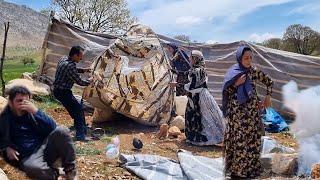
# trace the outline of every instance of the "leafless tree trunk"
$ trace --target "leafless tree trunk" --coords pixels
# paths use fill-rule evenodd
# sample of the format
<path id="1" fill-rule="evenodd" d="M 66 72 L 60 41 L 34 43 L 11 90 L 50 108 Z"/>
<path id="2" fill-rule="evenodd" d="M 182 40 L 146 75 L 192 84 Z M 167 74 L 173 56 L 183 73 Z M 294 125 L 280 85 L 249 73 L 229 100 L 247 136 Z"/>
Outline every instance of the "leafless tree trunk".
<path id="1" fill-rule="evenodd" d="M 2 87 L 2 96 L 6 95 L 5 94 L 5 83 L 3 75 L 3 65 L 5 58 L 5 54 L 7 39 L 8 32 L 9 28 L 9 24 L 11 24 L 9 22 L 5 22 L 4 24 L 5 28 L 4 40 L 3 45 L 3 50 L 1 60 L 0 68 L 0 72 Z"/>

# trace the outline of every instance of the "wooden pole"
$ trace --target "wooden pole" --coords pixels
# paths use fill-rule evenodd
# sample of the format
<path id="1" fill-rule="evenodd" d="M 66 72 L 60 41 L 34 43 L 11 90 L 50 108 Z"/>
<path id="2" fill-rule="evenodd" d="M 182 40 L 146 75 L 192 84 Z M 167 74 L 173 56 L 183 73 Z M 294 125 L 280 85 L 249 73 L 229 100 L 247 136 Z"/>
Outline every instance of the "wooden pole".
<path id="1" fill-rule="evenodd" d="M 5 94 L 5 83 L 3 75 L 3 66 L 5 58 L 5 54 L 7 39 L 8 32 L 10 23 L 9 22 L 5 22 L 4 24 L 5 28 L 4 40 L 3 45 L 3 50 L 1 58 L 0 69 L 0 75 L 2 86 L 2 95 L 4 98 Z"/>

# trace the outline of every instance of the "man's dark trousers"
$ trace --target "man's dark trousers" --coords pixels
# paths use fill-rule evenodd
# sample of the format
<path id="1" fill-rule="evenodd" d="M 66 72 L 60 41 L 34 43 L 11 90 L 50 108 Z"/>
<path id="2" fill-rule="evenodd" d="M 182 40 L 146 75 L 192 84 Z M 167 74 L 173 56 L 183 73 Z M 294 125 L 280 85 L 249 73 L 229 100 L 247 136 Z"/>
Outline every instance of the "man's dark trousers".
<path id="1" fill-rule="evenodd" d="M 54 95 L 62 104 L 66 109 L 71 117 L 72 117 L 74 121 L 74 125 L 76 129 L 76 139 L 79 140 L 84 140 L 86 135 L 86 126 L 84 112 L 83 107 L 77 100 L 73 95 L 71 90 L 59 89 L 54 89 Z"/>

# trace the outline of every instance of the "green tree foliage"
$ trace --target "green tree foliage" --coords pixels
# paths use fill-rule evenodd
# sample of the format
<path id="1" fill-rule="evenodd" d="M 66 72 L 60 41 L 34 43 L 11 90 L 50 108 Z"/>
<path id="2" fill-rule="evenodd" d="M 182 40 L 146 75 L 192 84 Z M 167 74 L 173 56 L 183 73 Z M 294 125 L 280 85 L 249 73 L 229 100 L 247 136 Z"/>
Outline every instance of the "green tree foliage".
<path id="1" fill-rule="evenodd" d="M 77 25 L 83 29 L 88 30 L 95 32 L 122 33 L 127 30 L 137 19 L 131 16 L 128 8 L 126 0 L 63 0 L 52 0 L 52 5 L 57 11 L 60 16 L 71 23 Z"/>

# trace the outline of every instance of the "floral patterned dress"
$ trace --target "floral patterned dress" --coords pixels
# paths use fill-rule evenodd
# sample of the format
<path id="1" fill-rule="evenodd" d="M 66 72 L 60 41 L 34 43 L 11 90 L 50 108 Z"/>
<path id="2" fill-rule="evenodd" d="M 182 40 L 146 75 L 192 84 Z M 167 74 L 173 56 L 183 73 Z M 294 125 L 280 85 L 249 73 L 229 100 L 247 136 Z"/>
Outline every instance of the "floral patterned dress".
<path id="1" fill-rule="evenodd" d="M 261 168 L 260 157 L 261 138 L 264 134 L 264 130 L 258 107 L 259 99 L 256 90 L 256 82 L 259 81 L 267 87 L 267 95 L 271 95 L 273 82 L 268 76 L 258 69 L 251 68 L 248 73 L 248 77 L 252 80 L 253 92 L 252 98 L 241 106 L 237 101 L 237 92 L 235 87 L 231 86 L 226 90 L 227 96 L 227 102 L 226 127 L 224 139 L 225 149 L 225 171 L 226 175 L 242 177 L 255 177 L 260 175 Z"/>

